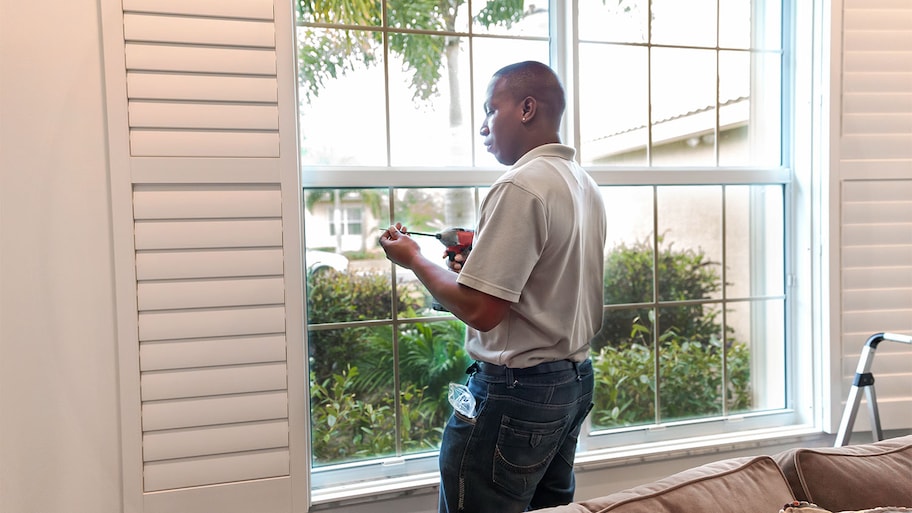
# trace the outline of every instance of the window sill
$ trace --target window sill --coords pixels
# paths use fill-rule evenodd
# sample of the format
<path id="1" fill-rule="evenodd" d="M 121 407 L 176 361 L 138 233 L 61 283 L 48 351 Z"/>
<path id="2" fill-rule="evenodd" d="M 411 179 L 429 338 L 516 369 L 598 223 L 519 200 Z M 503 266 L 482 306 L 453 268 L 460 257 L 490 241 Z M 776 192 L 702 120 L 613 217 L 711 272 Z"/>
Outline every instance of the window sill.
<path id="1" fill-rule="evenodd" d="M 820 446 L 832 444 L 832 436 L 811 425 L 786 428 L 773 428 L 726 435 L 716 435 L 645 444 L 629 447 L 580 452 L 575 459 L 577 472 L 584 472 L 665 460 L 718 454 L 720 459 L 726 458 L 729 453 L 777 446 L 772 452 L 778 452 L 780 446 Z M 408 495 L 436 494 L 439 478 L 437 472 L 418 475 L 349 484 L 335 487 L 329 487 L 313 492 L 312 501 L 314 506 L 313 511 L 331 510 L 349 505 L 393 499 Z"/>

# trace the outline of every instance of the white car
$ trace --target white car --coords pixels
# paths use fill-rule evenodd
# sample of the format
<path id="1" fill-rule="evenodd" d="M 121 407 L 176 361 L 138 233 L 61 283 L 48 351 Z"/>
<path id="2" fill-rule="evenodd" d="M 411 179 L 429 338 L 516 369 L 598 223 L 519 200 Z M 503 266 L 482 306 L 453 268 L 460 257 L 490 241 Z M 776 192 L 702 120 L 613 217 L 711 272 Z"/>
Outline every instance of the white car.
<path id="1" fill-rule="evenodd" d="M 333 269 L 339 272 L 345 272 L 348 270 L 349 262 L 348 258 L 341 254 L 317 250 L 306 250 L 305 255 L 305 262 L 308 276 L 309 275 L 330 269 Z"/>

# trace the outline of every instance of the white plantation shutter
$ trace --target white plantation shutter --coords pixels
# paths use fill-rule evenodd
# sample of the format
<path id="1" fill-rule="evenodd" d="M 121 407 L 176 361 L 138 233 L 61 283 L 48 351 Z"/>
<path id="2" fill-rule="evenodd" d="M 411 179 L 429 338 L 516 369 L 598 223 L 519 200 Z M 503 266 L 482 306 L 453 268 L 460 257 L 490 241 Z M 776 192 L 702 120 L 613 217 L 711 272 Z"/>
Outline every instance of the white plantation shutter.
<path id="1" fill-rule="evenodd" d="M 904 0 L 844 0 L 842 9 L 843 49 L 841 65 L 841 131 L 834 139 L 838 152 L 838 181 L 840 233 L 840 314 L 842 353 L 842 406 L 846 399 L 864 342 L 871 335 L 882 331 L 912 335 L 912 3 Z M 903 344 L 883 342 L 878 347 L 872 368 L 883 429 L 912 428 L 912 348 Z M 870 430 L 867 413 L 862 411 L 855 425 L 855 431 Z"/>
<path id="2" fill-rule="evenodd" d="M 124 496 L 128 509 L 149 512 L 306 512 L 308 499 L 307 408 L 303 345 L 303 300 L 300 207 L 296 136 L 295 81 L 292 3 L 269 0 L 105 0 L 103 13 L 119 312 L 124 446 Z"/>

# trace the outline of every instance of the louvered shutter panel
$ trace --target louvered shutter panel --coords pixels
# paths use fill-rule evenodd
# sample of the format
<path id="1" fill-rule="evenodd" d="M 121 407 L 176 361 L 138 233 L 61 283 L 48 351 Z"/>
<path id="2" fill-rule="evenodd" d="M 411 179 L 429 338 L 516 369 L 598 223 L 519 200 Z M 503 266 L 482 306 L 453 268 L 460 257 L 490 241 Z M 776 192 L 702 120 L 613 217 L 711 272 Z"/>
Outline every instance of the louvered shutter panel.
<path id="1" fill-rule="evenodd" d="M 267 513 L 307 510 L 306 392 L 303 347 L 300 197 L 296 152 L 293 27 L 292 4 L 270 0 L 105 0 L 104 23 L 115 224 L 132 237 L 117 237 L 119 318 L 130 326 L 120 332 L 124 420 L 125 502 L 141 501 L 143 512 L 203 511 Z"/>
<path id="2" fill-rule="evenodd" d="M 841 100 L 841 132 L 836 140 L 839 155 L 841 275 L 842 399 L 844 405 L 864 342 L 872 334 L 884 331 L 912 335 L 912 3 L 901 0 L 844 0 L 842 14 L 843 38 Z M 873 365 L 880 416 L 884 429 L 912 428 L 912 349 L 905 345 L 886 342 L 879 345 Z M 861 413 L 855 426 L 856 431 L 870 430 L 867 414 Z"/>

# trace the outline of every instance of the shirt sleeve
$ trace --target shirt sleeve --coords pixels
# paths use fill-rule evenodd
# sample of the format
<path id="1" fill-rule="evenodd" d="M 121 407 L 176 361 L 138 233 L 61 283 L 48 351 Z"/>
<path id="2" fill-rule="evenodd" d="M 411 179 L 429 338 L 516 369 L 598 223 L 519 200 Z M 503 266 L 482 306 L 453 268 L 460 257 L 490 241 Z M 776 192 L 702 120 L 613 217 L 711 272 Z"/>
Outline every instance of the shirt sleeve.
<path id="1" fill-rule="evenodd" d="M 484 200 L 472 249 L 457 279 L 459 283 L 488 294 L 515 303 L 519 301 L 522 291 L 540 256 L 547 238 L 546 218 L 542 200 L 530 191 L 512 182 L 496 183 Z"/>

